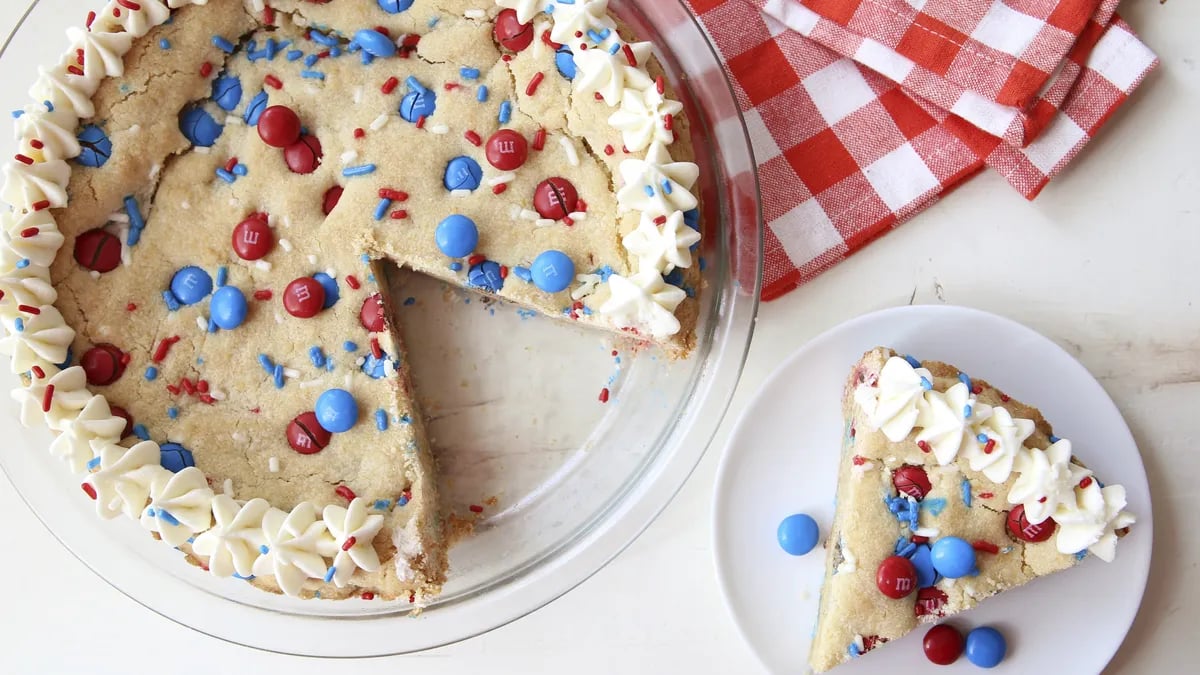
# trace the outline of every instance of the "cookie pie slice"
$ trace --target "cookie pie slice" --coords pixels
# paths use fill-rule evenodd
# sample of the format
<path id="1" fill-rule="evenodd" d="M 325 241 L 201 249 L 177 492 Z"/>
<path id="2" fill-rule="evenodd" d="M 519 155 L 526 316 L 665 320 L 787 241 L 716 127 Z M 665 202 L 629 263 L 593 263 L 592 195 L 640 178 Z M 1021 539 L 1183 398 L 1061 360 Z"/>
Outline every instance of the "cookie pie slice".
<path id="1" fill-rule="evenodd" d="M 1089 553 L 1111 562 L 1118 540 L 1136 520 L 1127 511 L 1124 487 L 1104 484 L 1072 454 L 1071 442 L 1057 437 L 1039 411 L 942 362 L 919 362 L 882 347 L 866 353 L 852 371 L 843 396 L 845 425 L 834 521 L 827 539 L 826 573 L 810 660 L 813 671 L 822 672 L 940 618 L 967 610 L 986 598 L 1039 577 L 1073 567 Z"/>

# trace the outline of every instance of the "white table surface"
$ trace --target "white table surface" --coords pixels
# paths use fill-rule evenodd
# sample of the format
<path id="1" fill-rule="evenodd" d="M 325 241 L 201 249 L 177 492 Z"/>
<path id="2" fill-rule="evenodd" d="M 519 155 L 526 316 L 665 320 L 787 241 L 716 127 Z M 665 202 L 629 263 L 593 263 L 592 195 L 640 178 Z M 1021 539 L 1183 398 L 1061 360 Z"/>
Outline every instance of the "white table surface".
<path id="1" fill-rule="evenodd" d="M 101 581 L 54 540 L 4 481 L 0 481 L 0 511 L 8 528 L 0 554 L 4 617 L 0 638 L 0 673 L 183 673 L 383 671 L 401 673 L 745 673 L 761 668 L 739 638 L 719 595 L 712 562 L 709 508 L 717 463 L 732 424 L 773 367 L 808 338 L 858 313 L 909 302 L 966 304 L 1019 319 L 1065 346 L 1099 378 L 1126 416 L 1143 453 L 1154 496 L 1157 547 L 1142 611 L 1108 673 L 1178 672 L 1180 652 L 1190 648 L 1200 616 L 1200 529 L 1185 519 L 1196 512 L 1195 476 L 1200 468 L 1200 306 L 1200 191 L 1200 52 L 1198 3 L 1181 0 L 1126 0 L 1122 12 L 1162 58 L 1163 66 L 1074 165 L 1034 203 L 1027 203 L 994 174 L 980 176 L 931 209 L 803 288 L 762 307 L 757 334 L 729 415 L 700 466 L 668 509 L 626 552 L 580 587 L 525 619 L 481 637 L 418 655 L 356 662 L 305 659 L 258 652 L 206 637 L 149 612 Z M 26 7 L 23 0 L 0 1 L 0 34 L 7 34 Z M 25 89 L 25 81 L 2 84 Z"/>

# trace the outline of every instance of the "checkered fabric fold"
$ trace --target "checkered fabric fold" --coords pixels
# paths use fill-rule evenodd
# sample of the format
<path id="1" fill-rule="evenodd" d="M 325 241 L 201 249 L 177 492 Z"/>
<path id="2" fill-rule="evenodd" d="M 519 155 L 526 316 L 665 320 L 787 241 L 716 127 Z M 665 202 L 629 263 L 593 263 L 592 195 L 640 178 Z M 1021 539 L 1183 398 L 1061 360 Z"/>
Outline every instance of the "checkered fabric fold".
<path id="1" fill-rule="evenodd" d="M 772 299 L 794 289 L 926 207 L 987 165 L 992 167 L 1030 200 L 1077 154 L 1157 64 L 1156 57 L 1113 12 L 1117 0 L 686 0 L 717 48 L 737 95 L 756 155 L 766 223 L 763 300 Z"/>

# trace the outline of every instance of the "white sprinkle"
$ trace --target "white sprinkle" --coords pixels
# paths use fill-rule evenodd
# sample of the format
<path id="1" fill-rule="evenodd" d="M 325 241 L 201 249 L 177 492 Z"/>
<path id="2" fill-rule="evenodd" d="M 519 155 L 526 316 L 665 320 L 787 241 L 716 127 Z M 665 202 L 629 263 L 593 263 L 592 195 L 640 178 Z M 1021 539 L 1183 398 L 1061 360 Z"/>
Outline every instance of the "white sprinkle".
<path id="1" fill-rule="evenodd" d="M 293 248 L 292 244 L 289 240 L 285 238 L 281 238 L 279 241 L 280 247 L 286 252 L 292 252 Z"/>
<path id="2" fill-rule="evenodd" d="M 435 125 L 427 126 L 427 127 L 431 133 L 438 134 L 440 135 L 449 133 L 449 127 L 444 124 L 437 124 Z"/>
<path id="3" fill-rule="evenodd" d="M 592 294 L 601 281 L 601 277 L 596 274 L 579 274 L 576 278 L 581 285 L 572 292 L 571 296 L 573 300 L 579 300 Z"/>
<path id="4" fill-rule="evenodd" d="M 98 329 L 99 335 L 107 336 L 111 334 L 112 330 L 110 326 L 106 325 L 101 325 Z"/>
<path id="5" fill-rule="evenodd" d="M 576 148 L 571 140 L 564 136 L 559 139 L 562 146 L 567 157 L 567 160 L 571 166 L 579 166 L 579 159 Z"/>
<path id="6" fill-rule="evenodd" d="M 221 389 L 211 388 L 209 394 L 213 399 L 218 401 L 222 401 L 226 399 L 226 395 Z"/>
<path id="7" fill-rule="evenodd" d="M 290 216 L 285 214 L 283 217 L 283 223 L 285 228 L 289 228 L 292 226 L 290 218 Z"/>
<path id="8" fill-rule="evenodd" d="M 283 368 L 283 375 L 289 379 L 293 379 L 297 378 L 301 375 L 297 370 L 290 368 Z"/>
<path id="9" fill-rule="evenodd" d="M 355 360 L 355 365 L 359 367 L 360 367 L 364 364 L 366 360 L 365 357 L 361 356 Z"/>
<path id="10" fill-rule="evenodd" d="M 260 270 L 267 272 L 271 271 L 271 263 L 265 260 L 261 259 L 255 262 L 255 267 Z"/>
<path id="11" fill-rule="evenodd" d="M 196 316 L 196 323 L 198 327 L 201 331 L 207 331 L 207 322 L 203 316 Z"/>
<path id="12" fill-rule="evenodd" d="M 937 538 L 940 532 L 939 528 L 933 527 L 920 527 L 913 531 L 913 534 L 917 536 L 921 536 L 929 538 Z"/>
<path id="13" fill-rule="evenodd" d="M 341 154 L 340 158 L 343 164 L 349 164 L 355 161 L 359 156 L 356 150 L 351 149 Z"/>
<path id="14" fill-rule="evenodd" d="M 520 206 L 515 204 L 511 204 L 509 208 L 509 214 L 511 218 L 515 219 L 520 217 L 522 210 Z"/>
<path id="15" fill-rule="evenodd" d="M 231 433 L 231 436 L 235 443 L 244 443 L 247 439 L 246 435 L 239 431 Z"/>
<path id="16" fill-rule="evenodd" d="M 271 456 L 268 460 L 268 468 L 271 473 L 275 473 L 279 472 L 280 468 L 279 459 L 275 456 Z"/>
<path id="17" fill-rule="evenodd" d="M 519 214 L 522 219 L 533 221 L 538 221 L 541 217 L 537 212 L 527 209 L 522 209 Z"/>
<path id="18" fill-rule="evenodd" d="M 309 85 L 306 89 L 306 93 L 313 95 L 318 95 L 321 93 L 320 88 L 314 85 Z"/>
<path id="19" fill-rule="evenodd" d="M 265 0 L 252 0 L 253 8 L 255 12 L 262 12 L 265 7 Z"/>
<path id="20" fill-rule="evenodd" d="M 275 214 L 271 213 L 272 214 L 267 214 L 267 222 L 268 226 L 274 228 L 278 222 L 278 218 Z"/>
<path id="21" fill-rule="evenodd" d="M 576 221 L 581 221 L 585 220 L 587 216 L 586 212 L 571 212 L 568 216 L 571 220 Z"/>
<path id="22" fill-rule="evenodd" d="M 108 220 L 115 223 L 120 223 L 127 224 L 130 222 L 127 214 L 123 212 L 119 212 L 110 215 Z"/>
<path id="23" fill-rule="evenodd" d="M 540 218 L 535 221 L 535 225 L 540 228 L 549 227 L 555 225 L 556 221 L 549 219 Z"/>
<path id="24" fill-rule="evenodd" d="M 231 197 L 228 201 L 229 205 L 234 207 L 238 207 L 239 203 L 236 197 Z"/>
<path id="25" fill-rule="evenodd" d="M 277 324 L 281 324 L 284 322 L 284 318 L 282 316 L 279 312 L 275 312 L 274 314 L 274 318 Z"/>
<path id="26" fill-rule="evenodd" d="M 352 96 L 354 104 L 358 104 L 361 103 L 362 96 L 363 92 L 363 88 L 360 86 L 354 88 Z"/>
<path id="27" fill-rule="evenodd" d="M 133 124 L 128 128 L 128 132 L 135 134 L 140 132 L 141 128 L 140 124 Z"/>
<path id="28" fill-rule="evenodd" d="M 384 371 L 385 377 L 389 377 L 393 376 L 396 372 L 396 365 L 395 361 L 389 358 L 384 361 Z"/>
<path id="29" fill-rule="evenodd" d="M 158 175 L 162 168 L 161 164 L 155 163 L 150 169 L 149 173 L 148 178 L 151 182 L 155 181 Z"/>
<path id="30" fill-rule="evenodd" d="M 490 186 L 494 186 L 500 184 L 507 184 L 516 178 L 515 173 L 508 172 L 510 173 L 504 173 L 488 179 L 487 184 Z"/>
<path id="31" fill-rule="evenodd" d="M 468 9 L 464 11 L 464 17 L 471 19 L 482 19 L 486 16 L 486 12 L 481 9 Z"/>
<path id="32" fill-rule="evenodd" d="M 383 113 L 370 123 L 369 128 L 373 131 L 377 131 L 383 128 L 390 120 L 390 115 Z"/>
<path id="33" fill-rule="evenodd" d="M 296 14 L 292 14 L 292 20 L 295 25 L 302 27 L 308 27 L 308 20 L 304 17 L 298 13 L 294 13 Z"/>
<path id="34" fill-rule="evenodd" d="M 455 189 L 450 192 L 450 196 L 453 198 L 460 198 L 470 196 L 472 190 L 462 189 Z"/>
<path id="35" fill-rule="evenodd" d="M 180 205 L 181 209 L 185 210 L 189 210 L 190 208 L 190 202 L 186 200 L 185 200 L 180 203 Z"/>
<path id="36" fill-rule="evenodd" d="M 347 390 L 351 388 L 352 384 L 352 373 L 347 373 L 344 379 L 344 386 Z"/>
<path id="37" fill-rule="evenodd" d="M 316 255 L 311 254 L 307 256 L 307 258 L 308 262 L 313 265 L 316 265 L 318 259 Z"/>
<path id="38" fill-rule="evenodd" d="M 194 152 L 205 155 L 210 154 L 210 148 L 205 146 L 194 146 L 193 149 Z"/>
<path id="39" fill-rule="evenodd" d="M 322 385 L 322 383 L 319 379 L 317 380 L 312 380 L 306 381 L 299 383 L 299 387 L 304 389 L 317 387 Z"/>
<path id="40" fill-rule="evenodd" d="M 223 485 L 223 491 L 225 495 L 232 497 L 234 492 L 233 487 L 233 482 L 231 478 L 225 478 Z"/>
<path id="41" fill-rule="evenodd" d="M 98 280 L 100 277 L 100 273 L 96 270 L 90 270 L 89 275 L 93 280 Z"/>

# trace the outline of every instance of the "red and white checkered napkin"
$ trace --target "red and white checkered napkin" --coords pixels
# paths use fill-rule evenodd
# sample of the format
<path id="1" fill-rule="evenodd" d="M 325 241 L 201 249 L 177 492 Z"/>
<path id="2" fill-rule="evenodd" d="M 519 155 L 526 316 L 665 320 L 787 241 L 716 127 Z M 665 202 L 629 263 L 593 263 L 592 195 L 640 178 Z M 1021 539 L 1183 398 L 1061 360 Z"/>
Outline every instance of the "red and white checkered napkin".
<path id="1" fill-rule="evenodd" d="M 763 299 L 776 298 L 818 274 L 930 204 L 987 165 L 997 170 L 1021 193 L 1031 200 L 1080 150 L 1157 64 L 1156 57 L 1114 12 L 1118 0 L 687 0 L 719 51 L 743 111 L 757 158 L 767 224 Z"/>

